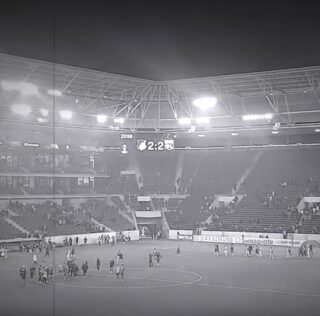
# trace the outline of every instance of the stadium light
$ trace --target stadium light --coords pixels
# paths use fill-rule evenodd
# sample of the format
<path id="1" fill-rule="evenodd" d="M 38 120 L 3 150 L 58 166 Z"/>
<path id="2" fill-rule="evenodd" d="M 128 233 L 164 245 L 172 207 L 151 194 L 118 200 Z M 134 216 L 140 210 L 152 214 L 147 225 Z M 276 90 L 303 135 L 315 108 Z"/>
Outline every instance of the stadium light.
<path id="1" fill-rule="evenodd" d="M 41 115 L 45 117 L 47 117 L 49 113 L 49 110 L 45 108 L 41 108 L 40 111 Z"/>
<path id="2" fill-rule="evenodd" d="M 197 136 L 200 138 L 202 138 L 206 136 L 205 134 L 198 134 Z"/>
<path id="3" fill-rule="evenodd" d="M 189 130 L 187 131 L 190 132 L 195 132 L 196 130 L 196 126 L 192 125 L 191 125 Z"/>
<path id="4" fill-rule="evenodd" d="M 2 80 L 0 85 L 3 90 L 8 91 L 16 90 L 20 92 L 22 95 L 29 96 L 36 95 L 34 96 L 39 96 L 39 94 L 38 87 L 35 85 L 30 83 L 24 82 L 15 82 L 6 80 Z"/>
<path id="5" fill-rule="evenodd" d="M 117 117 L 113 119 L 114 123 L 119 124 L 123 124 L 125 121 L 126 120 L 122 117 Z"/>
<path id="6" fill-rule="evenodd" d="M 62 96 L 62 92 L 59 90 L 54 89 L 50 89 L 48 91 L 47 89 L 47 93 L 50 95 L 55 96 Z"/>
<path id="7" fill-rule="evenodd" d="M 37 120 L 39 123 L 44 123 L 49 121 L 47 119 L 42 117 L 38 117 Z"/>
<path id="8" fill-rule="evenodd" d="M 196 99 L 193 101 L 193 105 L 201 109 L 202 110 L 208 110 L 210 108 L 214 107 L 217 103 L 217 98 L 215 97 L 204 97 Z"/>
<path id="9" fill-rule="evenodd" d="M 63 110 L 59 112 L 62 119 L 65 119 L 70 120 L 72 118 L 73 114 L 73 112 L 68 110 Z"/>
<path id="10" fill-rule="evenodd" d="M 32 111 L 30 106 L 25 104 L 15 104 L 11 106 L 12 112 L 19 115 L 25 116 L 29 115 Z"/>
<path id="11" fill-rule="evenodd" d="M 231 132 L 231 136 L 238 136 L 240 134 L 236 132 Z"/>
<path id="12" fill-rule="evenodd" d="M 242 118 L 244 121 L 248 121 L 265 120 L 271 120 L 273 118 L 273 114 L 271 113 L 267 113 L 265 114 L 259 114 L 247 115 L 243 115 Z"/>
<path id="13" fill-rule="evenodd" d="M 178 121 L 180 125 L 187 125 L 191 124 L 191 118 L 186 117 L 184 118 L 180 118 Z"/>
<path id="14" fill-rule="evenodd" d="M 102 124 L 106 122 L 107 118 L 107 116 L 103 114 L 99 114 L 101 115 L 97 115 L 96 118 L 98 123 L 102 123 Z"/>
<path id="15" fill-rule="evenodd" d="M 277 130 L 272 130 L 272 134 L 279 134 L 279 131 Z"/>
<path id="16" fill-rule="evenodd" d="M 316 132 L 320 132 L 320 129 L 318 128 L 314 130 Z"/>
<path id="17" fill-rule="evenodd" d="M 210 118 L 208 117 L 198 117 L 196 120 L 197 124 L 208 124 L 210 122 Z"/>

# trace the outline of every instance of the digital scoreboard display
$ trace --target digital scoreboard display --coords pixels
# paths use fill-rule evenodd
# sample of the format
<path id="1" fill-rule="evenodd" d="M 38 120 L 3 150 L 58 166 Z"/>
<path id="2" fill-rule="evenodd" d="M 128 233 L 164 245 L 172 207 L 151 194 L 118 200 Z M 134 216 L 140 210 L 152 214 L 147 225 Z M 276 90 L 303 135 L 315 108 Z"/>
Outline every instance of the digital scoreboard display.
<path id="1" fill-rule="evenodd" d="M 156 141 L 152 140 L 142 139 L 137 139 L 136 142 L 136 147 L 139 151 L 143 152 L 144 151 L 163 151 L 167 150 L 170 151 L 174 149 L 174 140 L 169 139 Z"/>
<path id="2" fill-rule="evenodd" d="M 174 139 L 162 139 L 158 136 L 153 139 L 148 135 L 125 133 L 119 135 L 121 140 L 120 149 L 120 154 L 126 155 L 133 151 L 144 152 L 159 152 L 170 151 L 174 150 Z"/>

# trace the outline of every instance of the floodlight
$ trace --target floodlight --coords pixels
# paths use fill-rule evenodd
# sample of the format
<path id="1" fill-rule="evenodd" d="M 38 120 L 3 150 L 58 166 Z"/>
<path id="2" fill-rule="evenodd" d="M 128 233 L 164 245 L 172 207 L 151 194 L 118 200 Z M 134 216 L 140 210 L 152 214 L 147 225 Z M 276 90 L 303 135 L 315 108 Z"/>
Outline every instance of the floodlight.
<path id="1" fill-rule="evenodd" d="M 195 132 L 196 130 L 196 126 L 193 125 L 189 127 L 191 128 L 187 131 L 191 132 Z"/>
<path id="2" fill-rule="evenodd" d="M 273 129 L 272 134 L 279 134 L 279 131 L 278 130 L 274 130 Z"/>
<path id="3" fill-rule="evenodd" d="M 25 104 L 15 104 L 11 106 L 11 108 L 13 112 L 14 113 L 19 115 L 26 116 L 30 114 L 31 112 L 32 111 L 30 106 Z"/>
<path id="4" fill-rule="evenodd" d="M 59 112 L 62 119 L 65 119 L 70 120 L 72 118 L 73 114 L 73 112 L 68 110 L 63 110 Z"/>
<path id="5" fill-rule="evenodd" d="M 273 114 L 271 113 L 268 113 L 264 114 L 257 114 L 247 115 L 243 115 L 242 118 L 244 121 L 248 121 L 263 120 L 271 120 L 273 118 Z"/>
<path id="6" fill-rule="evenodd" d="M 103 114 L 99 114 L 101 115 L 97 115 L 96 118 L 98 123 L 105 123 L 107 119 L 107 116 Z"/>
<path id="7" fill-rule="evenodd" d="M 6 91 L 10 91 L 15 90 L 19 91 L 22 95 L 31 96 L 29 95 L 34 95 L 38 96 L 39 94 L 38 87 L 35 85 L 30 83 L 24 82 L 15 82 L 6 80 L 2 80 L 1 83 L 1 88 Z"/>
<path id="8" fill-rule="evenodd" d="M 48 91 L 47 89 L 47 93 L 50 95 L 55 96 L 62 96 L 62 92 L 59 90 L 54 89 L 50 89 Z"/>
<path id="9" fill-rule="evenodd" d="M 205 134 L 198 134 L 198 137 L 202 138 L 206 136 Z"/>
<path id="10" fill-rule="evenodd" d="M 320 132 L 320 129 L 318 128 L 314 130 L 316 131 L 314 132 Z"/>
<path id="11" fill-rule="evenodd" d="M 212 96 L 213 97 L 204 97 L 196 99 L 193 101 L 193 105 L 201 109 L 202 110 L 206 110 L 213 107 L 217 104 L 217 98 Z"/>
<path id="12" fill-rule="evenodd" d="M 123 117 L 117 117 L 113 119 L 114 123 L 123 124 L 125 120 Z"/>
<path id="13" fill-rule="evenodd" d="M 46 119 L 46 118 L 38 117 L 37 120 L 39 123 L 44 123 L 49 121 Z"/>
<path id="14" fill-rule="evenodd" d="M 191 122 L 191 118 L 185 117 L 186 118 L 181 118 L 177 121 L 179 121 L 179 124 L 184 125 L 189 125 Z"/>
<path id="15" fill-rule="evenodd" d="M 198 117 L 196 120 L 197 123 L 200 124 L 208 124 L 210 122 L 210 118 L 208 117 Z"/>
<path id="16" fill-rule="evenodd" d="M 49 113 L 49 110 L 45 108 L 41 108 L 40 111 L 41 115 L 45 117 L 47 117 Z"/>
<path id="17" fill-rule="evenodd" d="M 231 136 L 238 136 L 240 134 L 236 132 L 231 132 Z"/>

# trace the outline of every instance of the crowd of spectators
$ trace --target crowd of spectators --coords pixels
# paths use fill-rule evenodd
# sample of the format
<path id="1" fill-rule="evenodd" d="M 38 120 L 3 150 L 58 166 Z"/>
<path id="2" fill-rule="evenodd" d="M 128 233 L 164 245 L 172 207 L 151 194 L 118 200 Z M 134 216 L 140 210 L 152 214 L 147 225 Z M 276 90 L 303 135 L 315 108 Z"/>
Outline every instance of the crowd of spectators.
<path id="1" fill-rule="evenodd" d="M 22 203 L 18 201 L 12 202 L 10 200 L 8 207 L 10 209 L 18 214 L 19 221 L 23 226 L 24 219 L 33 218 L 36 224 L 38 218 L 40 225 L 33 229 L 29 237 L 43 237 L 51 234 L 55 227 L 59 226 L 63 227 L 63 225 L 71 225 L 79 231 L 80 230 L 84 232 L 95 232 L 99 231 L 97 225 L 96 225 L 90 221 L 91 215 L 86 209 L 81 207 L 77 208 L 67 204 L 61 205 L 52 201 L 46 201 L 42 203 Z"/>

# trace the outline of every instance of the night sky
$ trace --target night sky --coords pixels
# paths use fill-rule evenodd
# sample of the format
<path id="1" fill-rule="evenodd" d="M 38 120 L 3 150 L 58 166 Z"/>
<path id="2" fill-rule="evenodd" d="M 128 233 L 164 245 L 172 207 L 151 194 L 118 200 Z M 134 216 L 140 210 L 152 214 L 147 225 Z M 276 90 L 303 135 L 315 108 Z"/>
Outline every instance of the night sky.
<path id="1" fill-rule="evenodd" d="M 320 8 L 313 1 L 214 1 L 193 0 L 189 2 L 185 1 L 125 1 L 63 0 L 50 1 L 12 0 L 0 0 L 0 52 L 27 57 L 51 61 L 55 58 L 55 62 L 130 76 L 159 80 L 197 77 L 280 69 L 316 65 L 320 65 Z"/>

